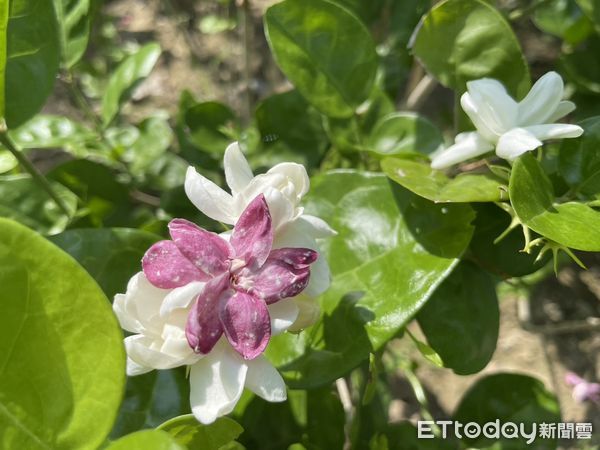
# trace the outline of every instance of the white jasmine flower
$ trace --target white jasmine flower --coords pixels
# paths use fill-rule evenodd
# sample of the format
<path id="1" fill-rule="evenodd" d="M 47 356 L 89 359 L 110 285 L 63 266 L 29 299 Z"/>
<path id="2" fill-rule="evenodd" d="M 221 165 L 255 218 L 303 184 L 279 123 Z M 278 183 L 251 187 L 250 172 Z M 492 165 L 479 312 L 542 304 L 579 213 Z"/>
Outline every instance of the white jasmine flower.
<path id="1" fill-rule="evenodd" d="M 431 167 L 435 169 L 442 169 L 474 157 L 482 155 L 495 149 L 497 156 L 509 160 L 513 160 L 522 154 L 540 147 L 545 140 L 578 137 L 583 133 L 583 129 L 577 125 L 552 123 L 575 110 L 575 104 L 569 101 L 563 101 L 564 87 L 562 78 L 555 72 L 549 72 L 540 78 L 522 101 L 516 102 L 507 92 L 504 86 L 497 80 L 484 78 L 467 83 L 467 91 L 461 96 L 461 106 L 476 127 L 477 131 L 462 133 L 456 136 L 454 145 L 434 154 Z"/>

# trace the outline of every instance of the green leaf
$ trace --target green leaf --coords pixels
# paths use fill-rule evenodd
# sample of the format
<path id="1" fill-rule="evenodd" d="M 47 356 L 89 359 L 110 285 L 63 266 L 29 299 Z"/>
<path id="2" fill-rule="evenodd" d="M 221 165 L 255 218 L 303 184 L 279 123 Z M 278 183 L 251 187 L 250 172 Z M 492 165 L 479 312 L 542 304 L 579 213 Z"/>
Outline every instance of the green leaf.
<path id="1" fill-rule="evenodd" d="M 5 96 L 6 78 L 7 48 L 7 32 L 9 16 L 9 0 L 0 0 L 0 119 L 5 119 L 5 103 L 6 101 Z"/>
<path id="2" fill-rule="evenodd" d="M 600 32 L 600 0 L 576 0 L 578 4 L 583 11 L 593 23 L 597 31 Z"/>
<path id="3" fill-rule="evenodd" d="M 102 100 L 101 112 L 103 123 L 106 127 L 111 122 L 118 113 L 122 104 L 126 102 L 139 82 L 146 78 L 151 72 L 159 57 L 161 52 L 160 46 L 156 43 L 149 43 L 142 47 L 135 53 L 126 57 L 120 64 L 111 76 L 106 87 Z"/>
<path id="4" fill-rule="evenodd" d="M 24 149 L 55 148 L 62 148 L 69 151 L 73 148 L 77 148 L 83 145 L 87 140 L 97 139 L 96 134 L 84 125 L 64 117 L 55 115 L 39 114 L 19 127 L 10 131 L 9 135 L 19 147 Z"/>
<path id="5" fill-rule="evenodd" d="M 10 171 L 18 165 L 18 161 L 9 151 L 5 150 L 0 150 L 0 174 L 2 174 Z"/>
<path id="6" fill-rule="evenodd" d="M 285 0 L 269 8 L 265 15 L 265 32 L 276 61 L 284 73 L 307 100 L 321 112 L 332 117 L 347 117 L 352 115 L 357 107 L 367 99 L 372 90 L 377 68 L 377 56 L 374 44 L 369 32 L 357 18 L 345 9 L 337 5 L 321 0 Z"/>
<path id="7" fill-rule="evenodd" d="M 581 44 L 573 51 L 568 53 L 564 53 L 560 58 L 559 62 L 566 75 L 567 79 L 575 83 L 580 91 L 596 94 L 600 94 L 600 62 L 596 56 L 600 50 L 600 36 L 593 35 Z"/>
<path id="8" fill-rule="evenodd" d="M 98 5 L 98 0 L 53 0 L 55 10 L 58 21 L 62 63 L 66 68 L 70 68 L 80 60 L 84 53 L 87 47 L 90 33 L 91 23 Z"/>
<path id="9" fill-rule="evenodd" d="M 363 173 L 354 171 L 333 171 L 312 179 L 312 191 L 305 209 L 327 220 L 339 234 L 330 240 L 327 247 L 327 256 L 334 276 L 332 285 L 321 298 L 322 316 L 319 322 L 310 329 L 298 336 L 287 334 L 273 338 L 267 354 L 277 364 L 291 386 L 304 388 L 326 384 L 345 374 L 396 335 L 429 298 L 435 288 L 452 270 L 471 238 L 473 211 L 469 206 L 459 204 L 439 206 L 398 188 L 393 189 L 382 174 Z"/>
<path id="10" fill-rule="evenodd" d="M 155 428 L 170 418 L 190 412 L 189 397 L 189 381 L 185 372 L 185 367 L 175 369 L 152 371 L 145 374 L 127 378 L 125 394 L 118 416 L 110 436 L 112 438 L 117 438 L 129 433 L 145 428 Z"/>
<path id="11" fill-rule="evenodd" d="M 496 348 L 499 328 L 499 310 L 494 281 L 488 274 L 471 263 L 463 262 L 454 271 L 437 289 L 433 295 L 417 315 L 418 322 L 430 345 L 441 357 L 444 362 L 444 366 L 450 368 L 460 376 L 479 372 L 488 364 Z"/>
<path id="12" fill-rule="evenodd" d="M 392 113 L 384 117 L 375 125 L 366 143 L 367 148 L 378 154 L 389 156 L 406 153 L 429 154 L 435 151 L 443 144 L 443 138 L 440 131 L 433 124 L 423 117 L 417 114 L 408 112 Z"/>
<path id="13" fill-rule="evenodd" d="M 516 159 L 512 170 L 509 187 L 511 203 L 519 219 L 530 228 L 541 235 L 570 248 L 587 251 L 600 251 L 600 212 L 585 204 L 573 201 L 559 203 L 554 194 L 551 182 L 534 156 L 530 154 L 526 154 Z"/>
<path id="14" fill-rule="evenodd" d="M 215 422 L 209 425 L 204 425 L 198 422 L 192 414 L 188 414 L 170 419 L 156 428 L 167 432 L 174 437 L 177 442 L 189 450 L 219 450 L 225 445 L 236 439 L 244 430 L 238 423 L 231 419 L 226 417 L 221 417 Z"/>
<path id="15" fill-rule="evenodd" d="M 77 197 L 70 191 L 58 183 L 51 182 L 51 184 L 69 211 L 69 217 L 65 214 L 39 185 L 35 180 L 25 174 L 16 176 L 10 176 L 0 177 L 0 216 L 15 220 L 41 233 L 48 234 L 55 234 L 64 230 L 77 209 Z"/>
<path id="16" fill-rule="evenodd" d="M 485 77 L 498 79 L 506 86 L 510 93 L 517 97 L 524 96 L 530 88 L 530 78 L 528 68 L 519 44 L 510 26 L 498 11 L 488 3 L 478 0 L 446 0 L 435 5 L 424 18 L 414 37 L 413 52 L 421 61 L 427 70 L 444 85 L 462 92 L 466 90 L 466 81 Z"/>
<path id="17" fill-rule="evenodd" d="M 5 448 L 26 449 L 96 449 L 104 441 L 115 419 L 123 391 L 125 376 L 125 354 L 122 342 L 123 336 L 106 298 L 92 278 L 70 257 L 33 231 L 13 221 L 0 218 L 0 301 L 3 306 L 0 328 L 0 430 Z"/>
<path id="18" fill-rule="evenodd" d="M 52 91 L 59 67 L 60 49 L 58 38 L 58 27 L 52 2 L 45 0 L 10 0 L 6 53 L 6 70 L 1 72 L 0 79 L 5 75 L 4 96 L 5 105 L 0 106 L 0 117 L 4 114 L 9 128 L 15 128 L 36 114 L 41 108 Z M 3 0 L 0 9 L 6 8 L 7 1 Z M 4 14 L 0 11 L 0 23 Z M 0 54 L 0 60 L 4 60 L 4 55 Z M 3 28 L 0 24 L 0 33 Z M 4 64 L 0 63 L 0 69 Z"/>
<path id="19" fill-rule="evenodd" d="M 339 397 L 328 387 L 322 389 L 303 391 L 288 390 L 288 401 L 281 403 L 270 403 L 256 396 L 244 395 L 234 411 L 234 416 L 244 428 L 244 433 L 239 437 L 239 441 L 249 449 L 274 450 L 284 449 L 294 444 L 301 443 L 306 449 L 342 449 L 345 441 L 344 429 L 345 423 L 345 414 Z"/>
<path id="20" fill-rule="evenodd" d="M 561 38 L 571 44 L 577 44 L 586 38 L 593 30 L 590 21 L 582 12 L 575 0 L 551 0 L 540 4 L 535 8 L 532 19 L 536 26 L 545 32 Z"/>
<path id="21" fill-rule="evenodd" d="M 570 186 L 576 189 L 578 193 L 585 195 L 592 196 L 600 193 L 600 116 L 596 116 L 585 120 L 578 124 L 584 129 L 583 135 L 577 139 L 566 139 L 562 141 L 560 148 L 558 160 L 558 166 L 559 172 Z"/>
<path id="22" fill-rule="evenodd" d="M 397 183 L 416 194 L 435 202 L 450 202 L 455 203 L 478 202 L 490 202 L 499 201 L 508 197 L 504 184 L 501 180 L 490 173 L 463 173 L 453 178 L 449 178 L 445 173 L 431 168 L 429 163 L 400 158 L 389 158 L 383 159 L 381 166 L 387 176 Z"/>
<path id="23" fill-rule="evenodd" d="M 531 432 L 533 423 L 557 423 L 561 421 L 558 401 L 554 395 L 547 391 L 541 382 L 534 378 L 524 375 L 517 374 L 499 373 L 488 376 L 477 381 L 463 397 L 454 415 L 453 419 L 462 423 L 475 422 L 482 425 L 488 422 L 495 422 L 499 420 L 500 426 L 510 422 L 518 424 L 523 423 L 527 432 Z M 520 450 L 524 448 L 543 449 L 555 448 L 557 439 L 540 439 L 529 445 L 522 439 L 500 439 L 502 450 Z M 469 446 L 478 448 L 490 446 L 494 441 L 483 436 L 478 439 L 464 439 Z"/>
<path id="24" fill-rule="evenodd" d="M 270 96 L 260 103 L 255 111 L 256 124 L 261 136 L 261 144 L 251 159 L 252 164 L 261 167 L 270 167 L 280 162 L 293 161 L 312 167 L 317 166 L 321 160 L 328 145 L 328 140 L 323 128 L 321 115 L 307 103 L 297 90 L 293 90 Z M 290 126 L 291 122 L 295 126 Z"/>
<path id="25" fill-rule="evenodd" d="M 127 149 L 123 154 L 121 158 L 124 162 L 128 163 L 131 173 L 136 176 L 143 177 L 150 167 L 161 157 L 166 153 L 173 139 L 173 133 L 166 117 L 153 116 L 143 120 L 138 127 L 139 132 L 136 139 Z"/>
<path id="26" fill-rule="evenodd" d="M 406 330 L 409 336 L 423 357 L 427 360 L 433 364 L 438 367 L 444 367 L 444 363 L 441 357 L 431 346 L 424 342 L 416 338 L 410 331 Z"/>
<path id="27" fill-rule="evenodd" d="M 475 231 L 469 249 L 472 256 L 476 263 L 486 270 L 503 278 L 518 277 L 530 274 L 542 268 L 550 258 L 550 253 L 546 253 L 540 260 L 536 262 L 537 255 L 534 251 L 530 254 L 522 251 L 525 245 L 525 240 L 522 228 L 518 226 L 511 231 L 498 242 L 495 242 L 507 229 L 511 223 L 511 216 L 494 204 L 488 203 L 474 205 L 477 215 L 474 223 Z"/>
<path id="28" fill-rule="evenodd" d="M 451 438 L 443 439 L 438 437 L 432 438 L 419 438 L 417 429 L 411 422 L 402 422 L 395 424 L 390 424 L 384 429 L 377 439 L 373 439 L 371 443 L 370 450 L 457 450 L 457 445 Z"/>
<path id="29" fill-rule="evenodd" d="M 51 241 L 68 253 L 80 263 L 100 285 L 108 298 L 112 300 L 115 294 L 125 291 L 128 281 L 133 275 L 141 270 L 141 260 L 144 254 L 161 237 L 150 233 L 133 229 L 118 228 L 112 229 L 83 229 L 69 230 L 52 237 Z"/>
<path id="30" fill-rule="evenodd" d="M 178 115 L 178 129 L 180 141 L 183 137 L 199 151 L 222 156 L 226 148 L 231 142 L 231 136 L 225 131 L 235 129 L 236 117 L 233 111 L 225 105 L 214 101 L 202 102 L 197 102 L 191 97 L 188 98 L 184 93 L 180 102 L 180 109 Z"/>
<path id="31" fill-rule="evenodd" d="M 104 449 L 107 450 L 186 450 L 186 447 L 179 444 L 172 436 L 165 432 L 160 430 L 143 430 L 125 436 L 113 442 Z"/>

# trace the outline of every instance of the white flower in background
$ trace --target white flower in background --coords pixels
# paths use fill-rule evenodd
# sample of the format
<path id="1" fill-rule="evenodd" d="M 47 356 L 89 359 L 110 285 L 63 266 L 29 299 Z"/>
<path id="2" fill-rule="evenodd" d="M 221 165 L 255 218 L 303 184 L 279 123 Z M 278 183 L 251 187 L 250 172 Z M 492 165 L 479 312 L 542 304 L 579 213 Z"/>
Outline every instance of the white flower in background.
<path id="1" fill-rule="evenodd" d="M 336 234 L 325 221 L 317 217 L 305 214 L 300 204 L 303 197 L 309 190 L 309 178 L 304 166 L 294 163 L 279 163 L 265 173 L 254 176 L 252 171 L 237 142 L 228 146 L 224 155 L 224 168 L 226 181 L 232 193 L 227 192 L 200 174 L 192 166 L 188 169 L 185 182 L 185 191 L 189 199 L 202 213 L 215 220 L 228 224 L 234 224 L 251 201 L 260 193 L 265 196 L 273 220 L 274 236 L 273 248 L 290 247 L 305 247 L 319 252 L 317 239 L 331 236 Z M 294 331 L 310 326 L 319 317 L 319 309 L 315 299 L 329 287 L 331 279 L 329 267 L 325 258 L 320 258 L 312 265 L 310 281 L 304 292 L 294 299 L 301 311 L 297 321 L 289 330 Z"/>
<path id="2" fill-rule="evenodd" d="M 484 78 L 466 83 L 468 91 L 461 96 L 461 106 L 476 127 L 477 131 L 462 133 L 456 136 L 454 145 L 441 151 L 434 153 L 431 165 L 433 169 L 442 169 L 474 157 L 482 155 L 495 149 L 497 156 L 511 161 L 526 152 L 539 148 L 544 140 L 579 137 L 584 131 L 578 125 L 552 123 L 575 110 L 575 104 L 569 101 L 563 101 L 564 87 L 562 78 L 555 72 L 549 72 L 540 78 L 522 101 L 516 102 L 507 92 L 504 86 L 497 80 Z"/>

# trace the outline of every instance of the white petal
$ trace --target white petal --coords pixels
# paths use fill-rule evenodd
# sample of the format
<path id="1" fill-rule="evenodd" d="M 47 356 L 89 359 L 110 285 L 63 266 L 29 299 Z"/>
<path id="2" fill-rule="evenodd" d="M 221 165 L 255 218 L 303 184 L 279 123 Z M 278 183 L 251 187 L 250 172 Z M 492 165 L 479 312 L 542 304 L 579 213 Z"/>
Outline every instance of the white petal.
<path id="1" fill-rule="evenodd" d="M 131 358 L 127 357 L 126 368 L 126 372 L 128 376 L 135 376 L 143 374 L 149 372 L 154 369 L 147 367 L 138 364 L 134 361 Z"/>
<path id="2" fill-rule="evenodd" d="M 260 356 L 248 362 L 248 371 L 246 381 L 246 387 L 262 398 L 270 402 L 284 402 L 287 398 L 286 385 L 280 374 L 268 361 L 262 354 Z"/>
<path id="3" fill-rule="evenodd" d="M 329 266 L 325 257 L 321 252 L 318 259 L 311 265 L 311 269 L 309 282 L 303 293 L 312 297 L 317 297 L 326 291 L 331 284 L 331 274 Z"/>
<path id="4" fill-rule="evenodd" d="M 320 307 L 317 299 L 304 294 L 301 294 L 293 298 L 299 310 L 298 316 L 295 322 L 289 327 L 287 331 L 292 332 L 298 332 L 307 328 L 315 323 L 320 318 Z"/>
<path id="5" fill-rule="evenodd" d="M 134 333 L 138 333 L 142 331 L 143 328 L 137 319 L 132 315 L 127 312 L 126 307 L 126 298 L 127 298 L 125 294 L 116 294 L 113 303 L 113 310 L 115 313 L 122 328 L 127 331 Z"/>
<path id="6" fill-rule="evenodd" d="M 282 174 L 294 184 L 296 193 L 299 201 L 308 191 L 310 186 L 309 178 L 304 166 L 296 163 L 287 162 L 278 164 L 271 168 L 266 174 Z"/>
<path id="7" fill-rule="evenodd" d="M 162 303 L 160 309 L 160 316 L 164 317 L 170 313 L 175 309 L 182 308 L 187 308 L 200 293 L 206 283 L 195 281 L 197 282 L 192 282 L 186 285 L 172 290 L 167 294 Z"/>
<path id="8" fill-rule="evenodd" d="M 564 84 L 562 78 L 555 72 L 548 72 L 535 83 L 525 98 L 518 104 L 518 125 L 521 127 L 545 123 L 548 119 L 556 110 L 563 96 L 564 90 Z"/>
<path id="9" fill-rule="evenodd" d="M 268 306 L 268 309 L 271 321 L 271 333 L 273 336 L 278 335 L 286 331 L 296 320 L 300 310 L 293 299 L 284 299 Z"/>
<path id="10" fill-rule="evenodd" d="M 273 228 L 275 230 L 294 219 L 295 217 L 295 207 L 279 190 L 269 187 L 264 191 L 265 198 L 269 207 L 269 211 L 271 215 Z"/>
<path id="11" fill-rule="evenodd" d="M 217 346 L 207 356 L 191 366 L 190 375 L 190 402 L 194 416 L 203 424 L 209 424 L 213 422 L 219 417 L 229 413 L 233 410 L 242 393 L 248 369 L 247 364 L 231 349 L 225 348 L 226 344 Z"/>
<path id="12" fill-rule="evenodd" d="M 485 124 L 484 130 L 490 130 L 494 135 L 498 136 L 510 129 L 514 126 L 517 116 L 518 106 L 514 99 L 508 95 L 504 86 L 497 80 L 484 78 L 467 83 L 468 93 L 469 94 L 466 98 L 471 100 L 475 111 L 471 113 L 465 109 L 465 111 L 473 121 L 473 113 L 478 119 L 473 122 L 479 131 L 478 122 Z"/>
<path id="13" fill-rule="evenodd" d="M 501 136 L 496 147 L 496 154 L 500 157 L 505 159 L 512 160 L 524 153 L 535 149 L 541 146 L 542 143 L 536 136 L 526 129 L 522 128 L 515 128 Z"/>
<path id="14" fill-rule="evenodd" d="M 233 216 L 233 197 L 214 183 L 198 173 L 193 167 L 189 167 L 186 174 L 185 185 L 185 192 L 192 203 L 203 213 L 207 216 L 215 220 L 228 224 L 233 224 L 237 218 Z"/>
<path id="15" fill-rule="evenodd" d="M 525 128 L 537 138 L 542 141 L 551 139 L 574 138 L 581 136 L 584 130 L 579 125 L 565 124 L 557 123 L 559 124 L 547 124 L 531 126 Z"/>
<path id="16" fill-rule="evenodd" d="M 252 171 L 237 142 L 234 142 L 227 147 L 224 156 L 224 166 L 226 181 L 233 195 L 241 191 L 249 184 L 253 177 Z"/>
<path id="17" fill-rule="evenodd" d="M 457 136 L 455 144 L 440 152 L 434 155 L 431 165 L 432 169 L 443 169 L 472 158 L 487 153 L 493 149 L 493 145 L 482 137 L 478 132 L 470 132 L 468 133 L 462 133 Z"/>
<path id="18" fill-rule="evenodd" d="M 337 232 L 330 227 L 325 221 L 318 217 L 306 214 L 303 214 L 288 225 L 293 225 L 298 227 L 298 230 L 316 239 L 330 237 L 338 234 Z"/>
<path id="19" fill-rule="evenodd" d="M 139 272 L 129 280 L 126 292 L 123 297 L 119 297 L 117 305 L 118 313 L 123 320 L 120 325 L 131 325 L 131 320 L 136 320 L 140 323 L 137 330 L 130 330 L 124 327 L 130 331 L 139 332 L 143 329 L 156 333 L 160 333 L 160 325 L 163 321 L 157 320 L 160 308 L 165 296 L 170 291 L 157 288 L 150 283 L 142 272 Z"/>
<path id="20" fill-rule="evenodd" d="M 155 347 L 157 342 L 150 338 L 142 335 L 127 336 L 124 341 L 128 357 L 134 362 L 141 366 L 148 367 L 155 369 L 168 369 L 187 364 L 182 358 L 172 356 L 150 347 Z"/>
<path id="21" fill-rule="evenodd" d="M 554 112 L 545 122 L 551 123 L 556 121 L 560 119 L 569 114 L 577 108 L 574 102 L 568 101 L 561 101 Z"/>

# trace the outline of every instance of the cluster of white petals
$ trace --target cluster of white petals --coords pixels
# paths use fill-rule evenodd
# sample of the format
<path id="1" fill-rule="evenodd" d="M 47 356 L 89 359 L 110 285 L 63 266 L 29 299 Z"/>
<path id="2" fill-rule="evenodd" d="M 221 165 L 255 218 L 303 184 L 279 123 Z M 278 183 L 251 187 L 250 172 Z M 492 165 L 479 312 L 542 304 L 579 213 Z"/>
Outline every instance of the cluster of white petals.
<path id="1" fill-rule="evenodd" d="M 512 160 L 526 152 L 539 148 L 544 140 L 579 137 L 584 131 L 577 125 L 557 123 L 552 123 L 575 110 L 575 104 L 569 101 L 563 101 L 564 85 L 562 78 L 555 72 L 548 72 L 537 81 L 523 100 L 518 102 L 513 99 L 499 81 L 486 78 L 468 82 L 467 86 L 468 90 L 461 96 L 461 106 L 475 126 L 477 131 L 461 133 L 455 137 L 455 144 L 434 154 L 431 165 L 435 169 L 442 169 L 458 163 L 487 153 L 495 149 L 496 155 L 504 159 Z"/>
<path id="2" fill-rule="evenodd" d="M 142 271 L 130 280 L 125 294 L 117 294 L 112 306 L 123 328 L 133 334 L 124 339 L 128 357 L 127 372 L 131 377 L 155 369 L 168 369 L 180 366 L 190 366 L 190 401 L 193 413 L 200 422 L 207 424 L 232 411 L 245 387 L 268 401 L 284 401 L 287 397 L 285 384 L 281 376 L 263 355 L 250 360 L 243 359 L 223 337 L 207 355 L 194 353 L 186 338 L 186 320 L 195 301 L 202 292 L 207 283 L 198 280 L 174 289 L 161 289 L 151 284 Z M 318 251 L 317 239 L 336 234 L 324 221 L 314 216 L 304 214 L 300 202 L 309 189 L 309 178 L 303 166 L 292 163 L 278 164 L 264 174 L 254 176 L 238 145 L 234 143 L 227 148 L 224 158 L 225 175 L 231 194 L 225 191 L 190 167 L 185 180 L 185 190 L 189 198 L 198 209 L 212 219 L 233 225 L 251 201 L 261 194 L 265 196 L 271 215 L 274 233 L 273 248 L 300 247 Z M 267 305 L 271 321 L 271 334 L 276 335 L 288 331 L 298 331 L 312 324 L 318 318 L 319 310 L 316 298 L 330 286 L 330 272 L 325 258 L 319 258 L 312 266 L 309 284 L 300 295 Z"/>

